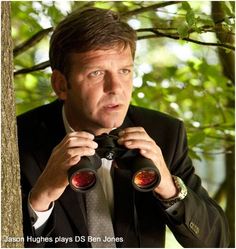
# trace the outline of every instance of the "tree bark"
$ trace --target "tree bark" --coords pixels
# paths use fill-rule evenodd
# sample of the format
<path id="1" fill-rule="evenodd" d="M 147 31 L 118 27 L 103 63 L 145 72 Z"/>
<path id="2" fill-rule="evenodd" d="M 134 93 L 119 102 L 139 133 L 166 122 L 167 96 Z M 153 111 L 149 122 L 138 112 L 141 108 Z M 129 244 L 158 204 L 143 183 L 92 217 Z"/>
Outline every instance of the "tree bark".
<path id="1" fill-rule="evenodd" d="M 226 16 L 222 5 L 225 4 L 224 1 L 212 1 L 212 17 L 214 22 L 218 28 L 216 30 L 216 35 L 219 41 L 223 43 L 226 43 L 230 45 L 234 45 L 235 43 L 235 38 L 233 34 L 224 32 L 223 23 L 218 21 L 224 20 Z M 227 53 L 225 49 L 218 48 L 219 57 L 222 65 L 223 71 L 225 76 L 231 80 L 232 84 L 235 84 L 235 51 L 228 51 Z"/>
<path id="2" fill-rule="evenodd" d="M 21 203 L 19 162 L 17 142 L 16 125 L 15 102 L 15 97 L 13 85 L 13 58 L 11 34 L 10 11 L 10 2 L 4 1 L 1 4 L 1 62 L 2 66 L 1 75 L 2 83 L 1 96 L 1 105 L 2 109 L 1 116 L 1 134 L 2 138 L 1 143 L 2 149 L 1 160 L 2 164 L 1 175 L 1 188 L 2 192 L 1 197 L 1 247 L 9 248 L 24 247 L 23 241 L 22 220 L 22 207 Z"/>
<path id="3" fill-rule="evenodd" d="M 231 241 L 229 247 L 234 248 L 235 246 L 235 147 L 233 144 L 230 149 L 231 153 L 227 153 L 225 158 L 226 170 L 226 185 L 225 183 L 226 189 L 226 207 L 225 211 L 228 219 L 231 235 Z M 224 43 L 226 42 L 230 44 L 234 44 L 234 35 L 226 34 L 223 29 L 222 22 L 219 23 L 220 20 L 224 20 L 226 16 L 223 7 L 224 1 L 212 1 L 212 17 L 215 24 L 219 26 L 217 30 L 216 35 L 219 41 Z M 224 75 L 228 78 L 231 83 L 229 87 L 235 86 L 235 51 L 230 51 L 226 52 L 225 49 L 218 48 L 218 52 Z M 228 101 L 228 107 L 234 108 L 234 101 Z"/>

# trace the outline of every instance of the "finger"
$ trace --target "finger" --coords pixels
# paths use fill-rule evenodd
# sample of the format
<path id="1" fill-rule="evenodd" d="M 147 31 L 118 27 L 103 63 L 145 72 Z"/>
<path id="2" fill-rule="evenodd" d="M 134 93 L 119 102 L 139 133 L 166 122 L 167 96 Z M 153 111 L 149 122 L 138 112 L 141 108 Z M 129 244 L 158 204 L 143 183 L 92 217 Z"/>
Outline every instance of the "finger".
<path id="1" fill-rule="evenodd" d="M 64 157 L 66 160 L 70 160 L 72 158 L 76 156 L 81 156 L 79 157 L 86 156 L 91 156 L 95 154 L 95 150 L 91 148 L 85 147 L 80 147 L 76 148 L 72 148 L 65 151 Z"/>
<path id="2" fill-rule="evenodd" d="M 129 133 L 125 134 L 116 141 L 120 144 L 127 142 L 128 141 L 138 140 L 149 141 L 153 140 L 145 133 L 137 132 L 132 132 L 134 133 Z"/>
<path id="3" fill-rule="evenodd" d="M 161 155 L 162 154 L 160 149 L 153 140 L 146 141 L 144 140 L 126 140 L 128 141 L 124 141 L 123 145 L 128 149 L 132 150 L 133 149 L 139 149 L 139 153 L 143 156 L 150 159 L 155 162 L 156 162 Z"/>
<path id="4" fill-rule="evenodd" d="M 80 131 L 82 132 L 72 132 L 67 134 L 61 142 L 62 144 L 69 140 L 78 139 L 83 139 L 94 140 L 94 135 L 84 131 Z"/>
<path id="5" fill-rule="evenodd" d="M 158 158 L 157 154 L 150 150 L 140 149 L 140 154 L 146 158 L 151 159 L 157 166 L 158 164 Z"/>
<path id="6" fill-rule="evenodd" d="M 65 142 L 63 147 L 67 148 L 80 147 L 87 147 L 95 149 L 98 147 L 98 144 L 94 141 L 90 139 L 86 138 L 78 137 L 69 137 Z"/>
<path id="7" fill-rule="evenodd" d="M 72 166 L 78 163 L 79 163 L 79 162 L 81 159 L 81 157 L 77 155 L 78 156 L 75 156 L 67 160 L 67 165 L 68 167 L 67 168 Z"/>
<path id="8" fill-rule="evenodd" d="M 83 131 L 79 132 L 74 132 L 68 133 L 58 145 L 58 147 L 62 146 L 63 144 L 69 140 L 72 140 L 76 138 L 83 138 L 87 139 L 92 140 L 94 139 L 94 135 L 90 133 Z"/>
<path id="9" fill-rule="evenodd" d="M 71 137 L 80 137 L 83 138 L 81 137 L 86 138 L 93 140 L 94 139 L 94 135 L 88 132 L 84 131 L 78 131 L 69 133 L 68 134 L 67 136 L 69 137 L 73 136 Z"/>
<path id="10" fill-rule="evenodd" d="M 119 133 L 119 141 L 125 140 L 136 139 L 151 140 L 151 139 L 144 129 L 143 127 L 130 127 L 125 129 Z"/>
<path id="11" fill-rule="evenodd" d="M 156 144 L 154 140 L 145 133 L 139 133 L 133 132 L 135 133 L 130 133 L 124 136 L 125 137 L 120 137 L 117 141 L 120 145 L 124 145 L 129 147 L 130 148 L 134 148 L 129 146 L 131 145 L 135 145 L 144 142 L 142 143 L 147 143 L 153 145 L 151 146 L 156 146 Z"/>
<path id="12" fill-rule="evenodd" d="M 135 139 L 131 140 L 125 140 L 123 143 L 123 145 L 129 149 L 136 149 L 151 150 L 155 150 L 156 148 L 155 144 L 154 144 L 150 141 L 142 140 L 138 140 Z"/>
<path id="13" fill-rule="evenodd" d="M 142 127 L 126 127 L 128 128 L 124 128 L 121 132 L 120 130 L 119 135 L 122 135 L 126 133 L 135 132 L 145 132 L 145 129 Z"/>
<path id="14" fill-rule="evenodd" d="M 60 144 L 59 144 L 55 147 L 54 151 L 58 151 L 65 150 L 69 148 L 78 147 L 89 147 L 95 149 L 98 147 L 98 144 L 94 141 L 89 138 L 80 137 L 71 135 L 67 137 L 66 137 L 62 140 Z"/>

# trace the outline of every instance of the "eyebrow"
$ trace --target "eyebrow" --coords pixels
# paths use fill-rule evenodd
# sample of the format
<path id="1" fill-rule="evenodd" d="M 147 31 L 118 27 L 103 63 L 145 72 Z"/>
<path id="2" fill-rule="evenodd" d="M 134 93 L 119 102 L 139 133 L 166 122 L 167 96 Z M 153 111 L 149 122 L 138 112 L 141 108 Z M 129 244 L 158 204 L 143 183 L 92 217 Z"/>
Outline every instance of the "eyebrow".
<path id="1" fill-rule="evenodd" d="M 126 65 L 123 67 L 133 67 L 134 66 L 133 62 L 132 64 Z"/>
<path id="2" fill-rule="evenodd" d="M 97 68 L 98 69 L 102 67 L 101 65 L 91 65 L 89 66 L 85 65 L 81 67 L 81 70 L 86 70 L 93 69 Z M 134 67 L 134 66 L 133 62 L 132 64 L 121 66 L 121 68 L 127 68 Z"/>

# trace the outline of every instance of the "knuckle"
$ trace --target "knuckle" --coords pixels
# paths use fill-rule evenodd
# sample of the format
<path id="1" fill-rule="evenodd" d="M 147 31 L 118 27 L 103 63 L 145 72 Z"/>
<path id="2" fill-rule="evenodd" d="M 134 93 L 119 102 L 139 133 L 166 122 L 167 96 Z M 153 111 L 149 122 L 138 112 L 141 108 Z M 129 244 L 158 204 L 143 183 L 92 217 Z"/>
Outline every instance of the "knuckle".
<path id="1" fill-rule="evenodd" d="M 75 140 L 71 137 L 69 137 L 66 141 L 65 145 L 67 146 L 65 147 L 71 147 L 73 143 L 73 140 Z"/>
<path id="2" fill-rule="evenodd" d="M 70 132 L 72 133 L 68 133 L 65 138 L 66 139 L 70 139 L 74 137 L 75 136 L 74 132 Z"/>
<path id="3" fill-rule="evenodd" d="M 159 146 L 158 145 L 156 149 L 158 154 L 158 155 L 162 154 L 162 152 Z"/>
<path id="4" fill-rule="evenodd" d="M 86 148 L 82 147 L 81 147 L 79 152 L 80 152 L 81 155 L 85 155 L 86 153 Z"/>
<path id="5" fill-rule="evenodd" d="M 56 154 L 58 149 L 58 146 L 57 146 L 53 148 L 52 153 L 52 154 Z"/>
<path id="6" fill-rule="evenodd" d="M 69 159 L 69 165 L 73 165 L 76 164 L 80 161 L 81 157 L 80 156 L 76 156 Z"/>
<path id="7" fill-rule="evenodd" d="M 80 135 L 84 137 L 84 138 L 93 139 L 94 135 L 91 133 L 85 131 L 81 131 L 80 134 Z"/>
<path id="8" fill-rule="evenodd" d="M 93 149 L 89 149 L 88 153 L 89 151 L 89 155 L 94 155 L 95 154 L 95 150 Z"/>
<path id="9" fill-rule="evenodd" d="M 72 158 L 74 154 L 72 150 L 66 150 L 65 153 L 66 158 Z"/>
<path id="10" fill-rule="evenodd" d="M 141 132 L 144 132 L 146 130 L 142 127 L 140 126 L 136 128 Z"/>
<path id="11" fill-rule="evenodd" d="M 91 148 L 84 147 L 82 148 L 81 149 L 81 154 L 85 156 L 87 155 L 91 155 L 95 153 L 95 150 Z"/>
<path id="12" fill-rule="evenodd" d="M 155 141 L 151 138 L 150 141 L 151 144 L 157 147 L 158 147 Z"/>

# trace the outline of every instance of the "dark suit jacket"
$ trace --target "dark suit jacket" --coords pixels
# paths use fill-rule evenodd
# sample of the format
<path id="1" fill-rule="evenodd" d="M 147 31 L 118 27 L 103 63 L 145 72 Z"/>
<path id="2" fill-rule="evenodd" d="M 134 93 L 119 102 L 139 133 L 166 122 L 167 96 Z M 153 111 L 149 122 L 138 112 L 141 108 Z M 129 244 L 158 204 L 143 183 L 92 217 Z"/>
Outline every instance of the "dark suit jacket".
<path id="1" fill-rule="evenodd" d="M 185 247 L 227 247 L 229 243 L 229 232 L 227 222 L 223 212 L 217 204 L 211 199 L 201 185 L 200 178 L 194 174 L 194 169 L 188 153 L 185 130 L 182 122 L 162 113 L 138 107 L 130 106 L 129 110 L 122 127 L 135 126 L 142 126 L 161 148 L 165 161 L 173 175 L 181 177 L 188 189 L 188 196 L 172 208 L 165 210 L 159 201 L 154 196 L 152 192 L 144 193 L 134 190 L 131 183 L 131 176 L 128 170 L 115 169 L 113 178 L 114 186 L 114 229 L 116 237 L 123 237 L 123 242 L 117 243 L 117 247 L 164 247 L 165 235 L 165 225 L 167 224 L 181 245 Z M 61 141 L 66 134 L 62 119 L 62 105 L 59 101 L 40 107 L 18 117 L 18 134 L 21 170 L 21 176 L 23 199 L 25 246 L 30 247 L 90 247 L 90 243 L 82 239 L 87 236 L 85 204 L 83 194 L 76 193 L 69 186 L 55 204 L 53 212 L 42 235 L 38 240 L 34 239 L 34 231 L 32 227 L 27 208 L 27 197 L 29 192 L 46 165 L 53 148 Z M 55 238 L 62 242 L 55 243 Z M 65 243 L 65 238 L 68 238 L 68 243 Z M 48 243 L 45 236 L 48 236 Z"/>

